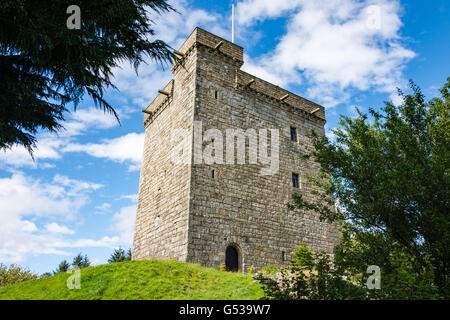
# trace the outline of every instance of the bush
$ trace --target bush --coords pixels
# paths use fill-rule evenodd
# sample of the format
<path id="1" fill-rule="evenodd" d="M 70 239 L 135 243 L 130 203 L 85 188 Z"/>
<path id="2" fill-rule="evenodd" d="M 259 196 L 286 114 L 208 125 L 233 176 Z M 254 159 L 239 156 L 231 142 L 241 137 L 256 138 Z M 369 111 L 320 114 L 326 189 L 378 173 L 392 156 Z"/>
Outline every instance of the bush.
<path id="1" fill-rule="evenodd" d="M 291 265 L 295 266 L 312 268 L 314 264 L 313 259 L 314 251 L 310 250 L 306 245 L 305 243 L 301 243 L 301 245 L 293 252 L 291 261 Z"/>
<path id="2" fill-rule="evenodd" d="M 251 266 L 247 268 L 247 273 L 251 275 L 255 273 L 256 269 L 252 264 Z"/>
<path id="3" fill-rule="evenodd" d="M 294 251 L 290 267 L 281 270 L 277 279 L 269 279 L 261 282 L 267 298 L 278 300 L 295 300 L 299 299 L 318 300 L 332 300 L 361 299 L 366 296 L 366 290 L 348 281 L 349 275 L 345 273 L 343 269 L 337 267 L 332 264 L 329 256 L 322 252 L 314 252 L 303 244 Z"/>
<path id="4" fill-rule="evenodd" d="M 0 263 L 0 287 L 1 287 L 21 282 L 28 280 L 37 278 L 37 274 L 32 273 L 31 271 L 23 267 L 18 265 L 12 264 L 8 266 Z"/>
<path id="5" fill-rule="evenodd" d="M 276 275 L 278 272 L 279 271 L 277 267 L 273 265 L 269 265 L 265 267 L 260 271 L 260 272 L 265 275 Z"/>
<path id="6" fill-rule="evenodd" d="M 400 250 L 392 250 L 390 254 L 385 257 L 385 264 L 380 266 L 380 289 L 368 289 L 367 282 L 369 275 L 366 271 L 369 264 L 362 264 L 357 268 L 341 258 L 332 260 L 325 252 L 314 252 L 303 244 L 294 252 L 290 267 L 281 270 L 276 279 L 264 279 L 261 284 L 268 299 L 285 300 L 305 299 L 312 300 L 340 300 L 363 299 L 416 299 L 442 299 L 437 287 L 433 280 L 433 268 L 424 268 L 411 257 Z"/>

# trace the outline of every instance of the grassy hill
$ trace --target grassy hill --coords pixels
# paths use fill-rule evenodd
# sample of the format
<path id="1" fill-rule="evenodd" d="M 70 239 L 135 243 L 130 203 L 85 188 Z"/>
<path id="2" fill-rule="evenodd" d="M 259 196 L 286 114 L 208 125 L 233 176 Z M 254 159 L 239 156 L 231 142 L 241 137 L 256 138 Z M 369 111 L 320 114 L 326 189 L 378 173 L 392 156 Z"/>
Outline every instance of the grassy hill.
<path id="1" fill-rule="evenodd" d="M 161 261 L 152 260 L 148 261 L 129 261 L 81 269 L 81 289 L 69 290 L 65 284 L 70 274 L 65 273 L 43 279 L 31 280 L 5 287 L 0 288 L 0 299 L 50 299 L 54 300 L 65 299 L 221 299 L 258 299 L 263 296 L 263 292 L 258 283 L 254 282 L 251 277 L 245 274 L 224 272 L 209 268 L 205 268 L 195 264 L 183 263 L 172 260 Z"/>

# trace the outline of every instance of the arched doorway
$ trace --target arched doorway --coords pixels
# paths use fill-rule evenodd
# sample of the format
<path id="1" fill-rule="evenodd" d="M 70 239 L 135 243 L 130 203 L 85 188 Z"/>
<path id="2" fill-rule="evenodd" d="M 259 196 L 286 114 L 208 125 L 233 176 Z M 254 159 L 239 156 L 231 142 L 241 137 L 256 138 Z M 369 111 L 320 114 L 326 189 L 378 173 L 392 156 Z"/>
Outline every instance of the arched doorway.
<path id="1" fill-rule="evenodd" d="M 226 256 L 225 260 L 226 268 L 227 271 L 238 271 L 239 269 L 239 255 L 238 251 L 235 247 L 230 245 L 226 249 Z"/>

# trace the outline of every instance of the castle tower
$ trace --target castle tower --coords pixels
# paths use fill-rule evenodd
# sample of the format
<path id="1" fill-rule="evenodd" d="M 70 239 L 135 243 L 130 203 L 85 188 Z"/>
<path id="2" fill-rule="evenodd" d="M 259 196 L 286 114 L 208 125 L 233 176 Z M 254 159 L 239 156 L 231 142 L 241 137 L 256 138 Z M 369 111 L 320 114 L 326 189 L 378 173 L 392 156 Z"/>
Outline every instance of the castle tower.
<path id="1" fill-rule="evenodd" d="M 312 186 L 305 177 L 319 170 L 318 164 L 300 157 L 313 149 L 308 134 L 313 130 L 324 135 L 325 116 L 323 107 L 240 70 L 243 63 L 243 48 L 199 28 L 195 29 L 177 52 L 183 62 L 174 64 L 172 70 L 174 77 L 144 111 L 145 140 L 133 248 L 133 259 L 175 259 L 217 268 L 224 261 L 230 269 L 244 270 L 253 264 L 258 269 L 268 265 L 286 265 L 293 250 L 303 242 L 313 249 L 331 253 L 338 242 L 337 225 L 321 222 L 316 214 L 299 210 L 290 211 L 287 206 L 295 192 L 301 192 L 304 197 L 314 198 Z"/>

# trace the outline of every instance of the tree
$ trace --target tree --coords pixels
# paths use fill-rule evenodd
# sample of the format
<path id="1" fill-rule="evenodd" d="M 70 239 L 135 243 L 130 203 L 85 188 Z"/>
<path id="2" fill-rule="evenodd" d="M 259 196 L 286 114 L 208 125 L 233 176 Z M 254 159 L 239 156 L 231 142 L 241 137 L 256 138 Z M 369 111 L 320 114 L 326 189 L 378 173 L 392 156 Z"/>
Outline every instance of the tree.
<path id="1" fill-rule="evenodd" d="M 74 257 L 72 265 L 76 266 L 80 268 L 85 268 L 90 266 L 91 264 L 91 263 L 87 255 L 84 255 L 84 258 L 83 256 L 80 252 L 78 255 Z"/>
<path id="2" fill-rule="evenodd" d="M 68 262 L 66 261 L 68 260 L 63 260 L 58 266 L 58 267 L 53 273 L 53 274 L 64 273 L 62 272 L 67 272 L 67 270 L 68 270 L 70 266 Z"/>
<path id="3" fill-rule="evenodd" d="M 18 265 L 12 264 L 8 266 L 0 263 L 0 287 L 1 287 L 21 282 L 28 280 L 37 278 L 37 274 L 32 273 L 31 271 L 23 267 Z"/>
<path id="4" fill-rule="evenodd" d="M 419 88 L 411 80 L 410 85 L 413 93 L 407 95 L 398 90 L 404 101 L 398 108 L 388 101 L 380 112 L 370 109 L 369 115 L 360 113 L 357 118 L 341 117 L 340 128 L 333 130 L 337 140 L 331 142 L 328 138 L 312 133 L 315 150 L 306 157 L 314 157 L 321 166 L 320 174 L 309 179 L 318 187 L 316 193 L 327 201 L 316 203 L 303 199 L 301 195 L 294 195 L 293 206 L 299 208 L 318 212 L 322 218 L 331 221 L 341 220 L 347 222 L 349 240 L 358 240 L 360 246 L 365 246 L 367 250 L 360 250 L 355 257 L 359 259 L 378 257 L 381 263 L 388 261 L 387 254 L 396 248 L 397 259 L 402 259 L 406 254 L 408 263 L 417 265 L 416 270 L 422 274 L 433 272 L 432 285 L 437 285 L 442 296 L 450 297 L 449 274 L 450 221 L 448 214 L 449 208 L 450 114 L 450 77 L 440 91 L 442 97 L 426 101 Z M 393 268 L 391 260 L 385 267 Z M 332 209 L 336 200 L 336 210 Z"/>
<path id="5" fill-rule="evenodd" d="M 124 249 L 118 248 L 120 249 L 115 249 L 108 260 L 108 263 L 113 263 L 127 261 L 131 260 L 131 249 L 129 249 L 126 253 Z"/>
<path id="6" fill-rule="evenodd" d="M 64 0 L 59 1 L 45 0 L 4 0 L 0 6 L 0 143 L 0 149 L 7 149 L 17 144 L 26 147 L 31 155 L 37 141 L 35 135 L 41 129 L 55 132 L 63 128 L 62 123 L 69 103 L 74 103 L 74 109 L 86 93 L 92 98 L 97 106 L 119 118 L 115 110 L 103 97 L 105 90 L 110 87 L 115 88 L 112 82 L 112 69 L 124 61 L 130 61 L 136 70 L 146 55 L 151 59 L 162 64 L 176 58 L 167 44 L 160 40 L 149 40 L 154 36 L 153 23 L 150 18 L 151 14 L 160 14 L 175 10 L 164 0 L 103 0 L 97 1 L 83 0 L 77 1 L 81 14 L 81 29 L 70 29 L 65 25 L 70 15 L 65 12 L 74 1 Z"/>

